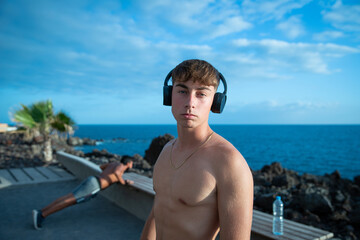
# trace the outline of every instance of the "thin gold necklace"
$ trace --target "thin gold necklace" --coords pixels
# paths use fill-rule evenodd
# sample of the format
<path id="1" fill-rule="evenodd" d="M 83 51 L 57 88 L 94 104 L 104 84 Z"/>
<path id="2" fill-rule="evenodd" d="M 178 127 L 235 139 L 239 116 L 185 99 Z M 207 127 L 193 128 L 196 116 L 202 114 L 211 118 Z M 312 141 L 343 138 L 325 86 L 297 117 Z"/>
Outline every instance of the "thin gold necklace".
<path id="1" fill-rule="evenodd" d="M 171 148 L 170 157 L 170 162 L 172 166 L 175 170 L 180 168 L 190 157 L 194 154 L 204 145 L 210 140 L 214 132 L 212 132 L 202 144 L 193 152 L 177 167 L 175 165 L 172 160 L 172 157 L 173 147 L 176 142 L 176 139 L 173 143 Z"/>

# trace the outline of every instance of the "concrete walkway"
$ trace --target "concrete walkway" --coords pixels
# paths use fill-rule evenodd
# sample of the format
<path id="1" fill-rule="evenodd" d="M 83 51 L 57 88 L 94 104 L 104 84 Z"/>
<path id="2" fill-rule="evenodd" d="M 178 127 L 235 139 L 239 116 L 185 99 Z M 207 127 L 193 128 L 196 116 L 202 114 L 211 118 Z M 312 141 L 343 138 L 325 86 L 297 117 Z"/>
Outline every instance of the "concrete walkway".
<path id="1" fill-rule="evenodd" d="M 3 188 L 16 185 L 22 185 L 39 183 L 48 182 L 55 182 L 73 180 L 77 178 L 70 173 L 59 167 L 50 166 L 48 167 L 40 167 L 24 168 L 20 168 L 0 169 L 0 189 Z"/>
<path id="2" fill-rule="evenodd" d="M 0 189 L 0 239 L 47 239 L 51 240 L 76 239 L 139 239 L 144 223 L 144 222 L 135 217 L 100 195 L 93 199 L 87 202 L 69 207 L 50 216 L 45 221 L 42 230 L 38 231 L 33 228 L 32 215 L 32 209 L 39 209 L 50 203 L 57 198 L 72 191 L 80 182 L 79 180 L 60 178 L 56 181 L 50 180 L 37 182 L 33 179 L 32 185 L 28 182 L 20 184 L 19 182 Z M 5 175 L 1 175 L 3 180 Z"/>

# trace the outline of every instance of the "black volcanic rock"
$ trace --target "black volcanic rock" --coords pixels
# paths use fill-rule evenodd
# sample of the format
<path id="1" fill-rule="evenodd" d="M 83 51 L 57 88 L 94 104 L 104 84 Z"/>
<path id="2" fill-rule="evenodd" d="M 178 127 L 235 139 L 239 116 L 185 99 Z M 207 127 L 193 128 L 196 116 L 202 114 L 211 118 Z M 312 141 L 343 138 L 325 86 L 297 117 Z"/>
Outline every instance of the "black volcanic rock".
<path id="1" fill-rule="evenodd" d="M 163 148 L 170 140 L 174 139 L 174 136 L 173 136 L 169 134 L 164 134 L 166 135 L 160 136 L 158 137 L 153 139 L 149 147 L 145 152 L 145 158 L 152 167 L 155 163 L 156 163 L 157 159 L 161 152 Z"/>
<path id="2" fill-rule="evenodd" d="M 359 185 L 360 177 L 355 177 L 353 181 L 341 178 L 340 174 L 338 171 L 322 176 L 318 176 L 306 173 L 301 176 L 296 172 L 283 168 L 280 163 L 273 163 L 270 165 L 265 165 L 261 170 L 253 171 L 254 185 L 254 208 L 272 214 L 272 203 L 276 195 L 281 195 L 284 203 L 284 214 L 285 218 L 326 230 L 334 233 L 336 238 L 345 239 L 360 239 L 360 189 Z"/>

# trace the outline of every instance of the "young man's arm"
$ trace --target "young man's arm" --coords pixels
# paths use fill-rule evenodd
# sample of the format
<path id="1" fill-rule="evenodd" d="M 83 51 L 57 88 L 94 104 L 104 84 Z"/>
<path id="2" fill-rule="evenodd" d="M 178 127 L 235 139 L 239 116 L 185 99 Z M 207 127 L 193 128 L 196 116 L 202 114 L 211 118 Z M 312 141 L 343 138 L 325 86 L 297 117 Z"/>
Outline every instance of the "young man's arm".
<path id="1" fill-rule="evenodd" d="M 233 152 L 230 157 L 223 159 L 223 164 L 220 168 L 220 173 L 217 179 L 218 203 L 218 207 L 220 224 L 220 239 L 250 239 L 252 219 L 253 209 L 253 181 L 252 174 L 245 160 L 240 153 L 235 153 Z"/>
<path id="2" fill-rule="evenodd" d="M 140 240 L 156 240 L 156 236 L 155 221 L 154 214 L 154 210 L 153 207 L 144 226 Z"/>

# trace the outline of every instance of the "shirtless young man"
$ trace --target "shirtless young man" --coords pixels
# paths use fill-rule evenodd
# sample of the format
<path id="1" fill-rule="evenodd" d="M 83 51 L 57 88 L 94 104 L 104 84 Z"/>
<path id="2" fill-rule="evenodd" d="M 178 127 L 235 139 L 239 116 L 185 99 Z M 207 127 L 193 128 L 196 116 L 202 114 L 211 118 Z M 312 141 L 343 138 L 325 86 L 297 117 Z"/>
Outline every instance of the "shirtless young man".
<path id="1" fill-rule="evenodd" d="M 156 193 L 153 208 L 145 224 L 142 234 L 141 239 L 169 239 L 173 240 L 180 239 L 197 239 L 201 240 L 214 239 L 220 230 L 220 239 L 250 239 L 253 204 L 253 181 L 251 172 L 245 160 L 238 150 L 230 143 L 211 129 L 208 123 L 209 113 L 212 108 L 214 96 L 221 76 L 213 66 L 203 60 L 188 60 L 179 64 L 171 73 L 173 83 L 171 101 L 173 115 L 177 122 L 178 138 L 168 143 L 163 149 L 154 167 L 153 180 L 154 189 Z"/>

